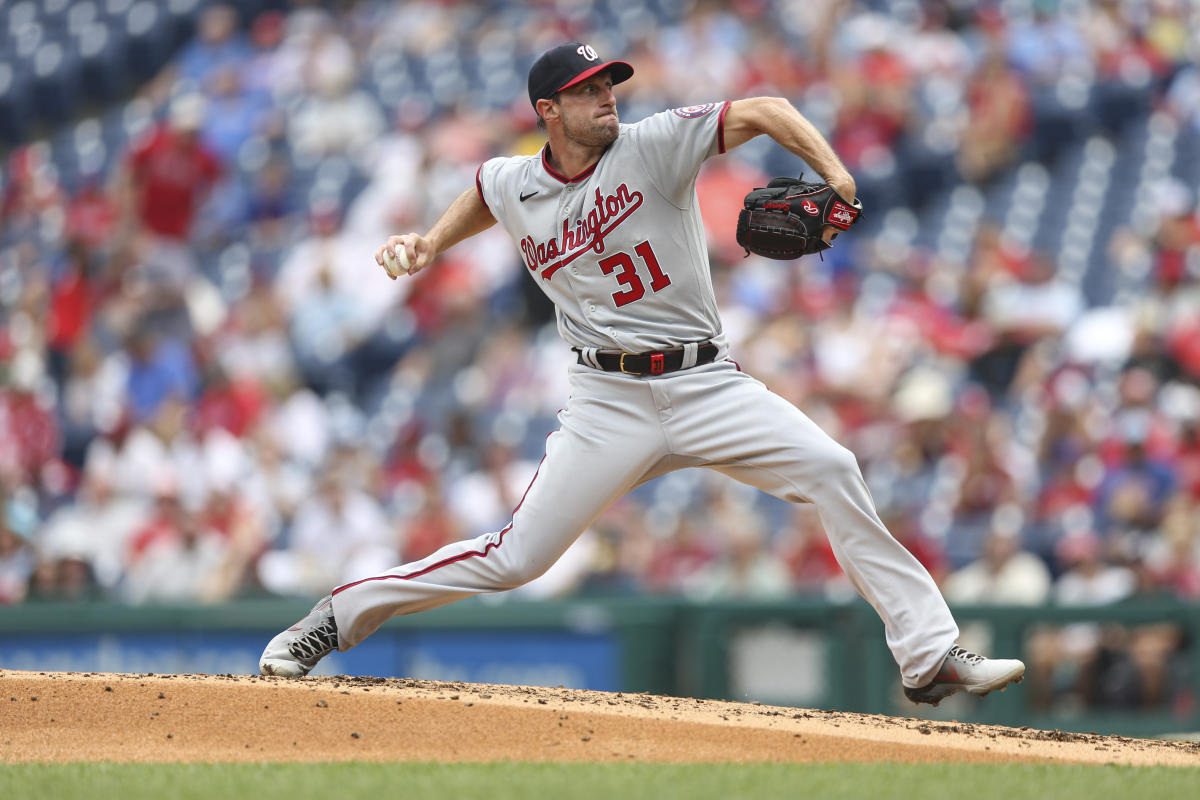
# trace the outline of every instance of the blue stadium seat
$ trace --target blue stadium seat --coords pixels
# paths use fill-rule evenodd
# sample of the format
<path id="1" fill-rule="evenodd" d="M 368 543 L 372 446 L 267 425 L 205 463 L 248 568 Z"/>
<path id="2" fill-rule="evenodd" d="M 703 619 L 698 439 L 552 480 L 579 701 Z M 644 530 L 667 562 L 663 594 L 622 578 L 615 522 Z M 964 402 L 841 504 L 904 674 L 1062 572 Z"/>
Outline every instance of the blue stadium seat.
<path id="1" fill-rule="evenodd" d="M 996 177 L 993 183 L 985 191 L 986 204 L 983 217 L 990 220 L 1002 220 L 1004 214 L 1011 204 L 1013 194 L 1017 185 L 1017 169 L 1010 169 Z"/>
<path id="2" fill-rule="evenodd" d="M 1094 85 L 1089 105 L 1100 125 L 1111 135 L 1121 135 L 1128 125 L 1144 118 L 1152 110 L 1153 94 L 1149 85 L 1137 86 L 1119 80 L 1101 81 Z"/>
<path id="3" fill-rule="evenodd" d="M 91 0 L 84 0 L 80 2 L 72 3 L 66 14 L 66 23 L 68 32 L 78 36 L 86 26 L 96 21 L 98 16 L 96 3 Z"/>
<path id="4" fill-rule="evenodd" d="M 1072 143 L 1062 151 L 1050 170 L 1046 201 L 1039 216 L 1038 225 L 1032 240 L 1033 249 L 1046 253 L 1056 253 L 1062 242 L 1062 236 L 1073 213 L 1078 212 L 1074 205 L 1077 188 L 1084 179 L 1080 173 L 1084 160 L 1084 144 Z"/>
<path id="5" fill-rule="evenodd" d="M 38 48 L 33 59 L 33 76 L 32 89 L 37 116 L 42 120 L 55 125 L 66 123 L 75 111 L 79 98 L 78 82 L 79 68 L 78 57 L 57 41 L 47 41 Z"/>
<path id="6" fill-rule="evenodd" d="M 1173 174 L 1187 185 L 1193 187 L 1194 191 L 1200 190 L 1200 145 L 1200 129 L 1188 126 L 1183 129 L 1177 142 L 1177 155 L 1173 170 Z"/>
<path id="7" fill-rule="evenodd" d="M 123 152 L 128 142 L 128 136 L 123 120 L 122 108 L 118 106 L 114 108 L 109 108 L 103 112 L 100 119 L 101 125 L 101 137 L 108 151 L 115 154 Z"/>
<path id="8" fill-rule="evenodd" d="M 174 52 L 184 45 L 192 36 L 196 28 L 196 18 L 206 4 L 203 0 L 167 0 L 164 11 L 166 18 L 163 23 L 162 35 L 170 50 Z"/>
<path id="9" fill-rule="evenodd" d="M 78 56 L 81 66 L 80 84 L 86 99 L 94 104 L 106 104 L 122 98 L 131 87 L 131 78 L 123 56 L 124 40 L 120 27 L 95 20 L 82 26 L 76 38 Z"/>
<path id="10" fill-rule="evenodd" d="M 374 56 L 364 71 L 363 84 L 385 110 L 391 111 L 401 104 L 411 90 L 412 80 L 406 60 L 401 52 L 388 50 Z"/>
<path id="11" fill-rule="evenodd" d="M 40 23 L 39 5 L 31 0 L 19 0 L 19 2 L 13 3 L 7 14 L 9 30 L 16 31 L 28 26 Z"/>
<path id="12" fill-rule="evenodd" d="M 71 0 L 41 0 L 40 13 L 40 21 L 46 29 L 52 31 L 57 38 L 61 38 L 67 29 L 69 9 L 71 5 Z"/>
<path id="13" fill-rule="evenodd" d="M 78 171 L 78 164 L 71 128 L 63 127 L 49 139 L 50 157 L 58 170 L 60 182 L 69 190 L 73 189 L 76 182 L 75 177 Z"/>
<path id="14" fill-rule="evenodd" d="M 124 48 L 127 59 L 127 65 L 133 77 L 137 80 L 147 80 L 157 73 L 165 64 L 169 55 L 169 41 L 163 36 L 165 16 L 161 14 L 157 5 L 147 0 L 141 0 L 133 4 L 123 22 L 127 40 Z"/>
<path id="15" fill-rule="evenodd" d="M 1097 122 L 1088 100 L 1092 91 L 1090 86 L 1064 81 L 1061 86 L 1037 88 L 1032 92 L 1032 108 L 1034 116 L 1034 130 L 1026 141 L 1024 149 L 1027 157 L 1046 163 L 1052 162 L 1069 145 L 1080 141 L 1097 130 Z"/>
<path id="16" fill-rule="evenodd" d="M 18 69 L 10 61 L 0 61 L 0 141 L 10 146 L 18 145 L 28 137 L 31 128 L 32 107 L 29 76 L 26 71 Z"/>
<path id="17" fill-rule="evenodd" d="M 112 20 L 122 20 L 126 19 L 135 3 L 135 0 L 99 0 L 98 5 L 99 11 Z"/>

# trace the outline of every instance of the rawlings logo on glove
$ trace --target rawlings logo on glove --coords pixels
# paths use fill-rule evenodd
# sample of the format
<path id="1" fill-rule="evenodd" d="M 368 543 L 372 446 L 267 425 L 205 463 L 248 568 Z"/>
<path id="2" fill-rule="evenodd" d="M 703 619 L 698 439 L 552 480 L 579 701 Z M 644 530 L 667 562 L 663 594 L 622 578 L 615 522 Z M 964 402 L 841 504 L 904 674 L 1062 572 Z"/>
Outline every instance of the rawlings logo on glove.
<path id="1" fill-rule="evenodd" d="M 858 201 L 850 202 L 844 199 L 827 183 L 806 182 L 801 178 L 778 177 L 771 180 L 766 187 L 757 188 L 748 193 L 738 219 L 736 240 L 747 252 L 778 260 L 789 260 L 828 249 L 831 245 L 824 241 L 823 234 L 826 225 L 844 232 L 862 216 L 862 206 Z"/>

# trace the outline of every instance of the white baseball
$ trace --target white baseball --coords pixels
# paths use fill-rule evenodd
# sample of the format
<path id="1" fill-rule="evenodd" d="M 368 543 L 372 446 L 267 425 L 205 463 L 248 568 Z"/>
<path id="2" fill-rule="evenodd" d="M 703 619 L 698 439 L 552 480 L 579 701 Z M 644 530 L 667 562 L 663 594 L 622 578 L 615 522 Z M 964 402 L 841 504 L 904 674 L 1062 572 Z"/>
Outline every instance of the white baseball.
<path id="1" fill-rule="evenodd" d="M 410 264 L 405 247 L 399 244 L 395 249 L 395 257 L 391 256 L 385 247 L 383 255 L 386 270 L 393 277 L 398 277 L 403 274 L 408 274 L 410 268 Z"/>

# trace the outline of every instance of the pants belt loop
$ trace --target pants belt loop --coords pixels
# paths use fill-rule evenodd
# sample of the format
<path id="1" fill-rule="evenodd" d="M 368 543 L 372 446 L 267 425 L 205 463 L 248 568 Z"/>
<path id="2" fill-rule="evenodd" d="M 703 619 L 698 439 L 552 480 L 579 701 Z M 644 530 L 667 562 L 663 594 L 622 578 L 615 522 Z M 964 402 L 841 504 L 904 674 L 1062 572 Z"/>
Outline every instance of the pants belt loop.
<path id="1" fill-rule="evenodd" d="M 680 369 L 688 369 L 696 365 L 698 356 L 699 343 L 694 342 L 690 342 L 683 345 L 683 354 Z"/>
<path id="2" fill-rule="evenodd" d="M 602 368 L 596 356 L 598 348 L 590 347 L 580 349 L 580 355 L 585 364 L 590 367 L 599 369 Z"/>

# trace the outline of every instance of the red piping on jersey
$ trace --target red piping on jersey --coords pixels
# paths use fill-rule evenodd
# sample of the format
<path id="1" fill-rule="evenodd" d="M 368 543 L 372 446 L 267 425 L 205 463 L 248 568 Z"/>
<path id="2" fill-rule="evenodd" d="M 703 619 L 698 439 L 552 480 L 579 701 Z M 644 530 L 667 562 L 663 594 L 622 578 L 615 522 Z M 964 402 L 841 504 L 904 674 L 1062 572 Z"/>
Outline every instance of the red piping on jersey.
<path id="1" fill-rule="evenodd" d="M 550 165 L 548 158 L 549 148 L 548 142 L 541 151 L 541 158 L 544 169 L 554 178 L 562 183 L 575 183 L 585 179 L 592 174 L 598 165 L 598 161 L 594 164 L 573 178 L 568 178 L 557 171 Z"/>
<path id="2" fill-rule="evenodd" d="M 481 164 L 477 169 L 475 182 L 478 195 L 485 207 L 489 207 L 484 196 L 481 181 L 481 172 L 483 164 Z"/>
<path id="3" fill-rule="evenodd" d="M 511 529 L 514 522 L 510 521 L 500 532 L 496 542 L 487 544 L 482 551 L 468 551 L 445 559 L 418 571 L 404 575 L 385 575 L 370 577 L 341 586 L 332 591 L 332 595 L 336 596 L 343 591 L 368 582 L 394 579 L 403 580 L 411 580 L 422 576 L 441 568 L 472 557 L 486 557 L 489 552 L 503 544 L 504 537 Z M 541 461 L 539 466 L 516 507 L 512 513 L 513 518 L 522 506 L 540 471 Z M 545 454 L 541 462 L 545 462 Z"/>
<path id="4" fill-rule="evenodd" d="M 718 127 L 718 153 L 723 155 L 726 151 L 724 132 L 725 116 L 731 105 L 731 101 L 725 101 L 719 114 Z"/>

